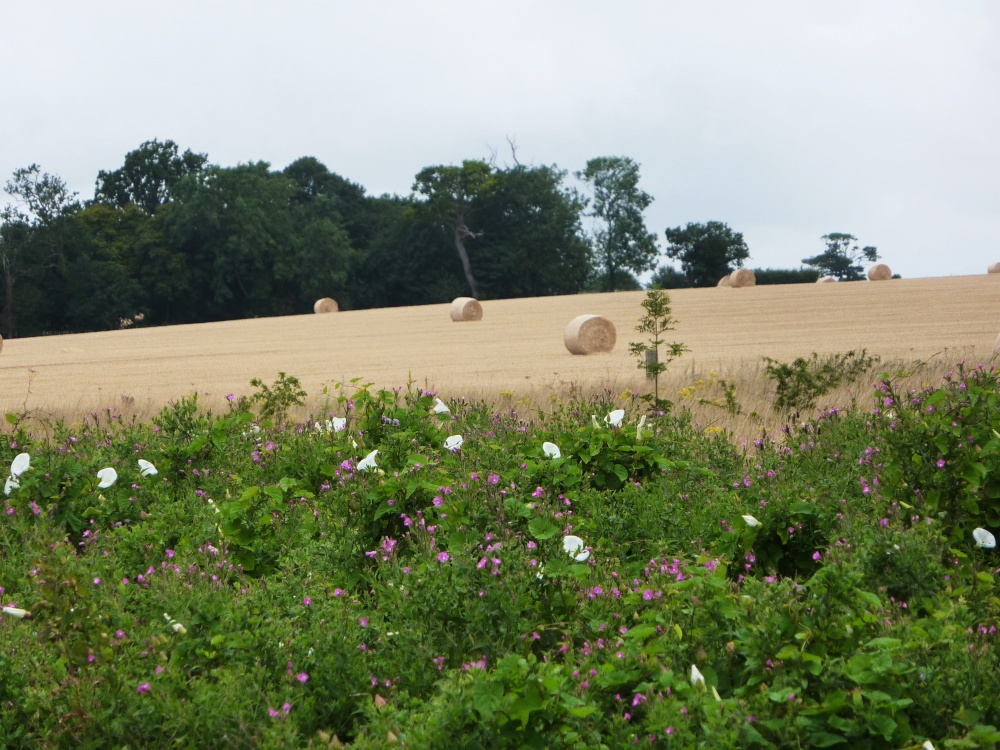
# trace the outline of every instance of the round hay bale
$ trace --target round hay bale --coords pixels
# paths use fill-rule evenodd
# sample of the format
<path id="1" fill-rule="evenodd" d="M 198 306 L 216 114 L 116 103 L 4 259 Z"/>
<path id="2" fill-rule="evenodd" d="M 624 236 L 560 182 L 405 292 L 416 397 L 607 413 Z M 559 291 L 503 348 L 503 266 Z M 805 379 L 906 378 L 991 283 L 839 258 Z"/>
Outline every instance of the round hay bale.
<path id="1" fill-rule="evenodd" d="M 825 276 L 817 279 L 817 283 L 830 283 L 837 282 L 837 278 L 832 276 Z"/>
<path id="2" fill-rule="evenodd" d="M 601 352 L 611 352 L 616 344 L 616 331 L 613 323 L 604 317 L 591 314 L 584 314 L 573 319 L 567 326 L 564 333 L 564 344 L 571 353 L 585 355 Z"/>
<path id="3" fill-rule="evenodd" d="M 717 284 L 717 287 L 731 287 L 730 275 L 727 275 L 721 278 Z"/>
<path id="4" fill-rule="evenodd" d="M 1000 274 L 1000 262 L 997 262 L 990 265 L 987 272 L 990 274 Z"/>
<path id="5" fill-rule="evenodd" d="M 890 268 L 885 264 L 878 263 L 872 266 L 868 271 L 868 279 L 872 281 L 877 281 L 888 280 L 892 278 L 892 273 Z"/>
<path id="6" fill-rule="evenodd" d="M 476 299 L 469 297 L 460 297 L 453 300 L 450 310 L 450 316 L 453 322 L 474 321 L 478 321 L 482 319 L 483 312 L 481 304 Z"/>
<path id="7" fill-rule="evenodd" d="M 316 301 L 314 305 L 314 313 L 318 314 L 327 313 L 334 313 L 339 311 L 338 303 L 333 298 L 323 298 Z"/>
<path id="8" fill-rule="evenodd" d="M 730 285 L 735 288 L 754 286 L 756 282 L 755 274 L 749 269 L 741 268 L 734 271 L 730 274 Z"/>

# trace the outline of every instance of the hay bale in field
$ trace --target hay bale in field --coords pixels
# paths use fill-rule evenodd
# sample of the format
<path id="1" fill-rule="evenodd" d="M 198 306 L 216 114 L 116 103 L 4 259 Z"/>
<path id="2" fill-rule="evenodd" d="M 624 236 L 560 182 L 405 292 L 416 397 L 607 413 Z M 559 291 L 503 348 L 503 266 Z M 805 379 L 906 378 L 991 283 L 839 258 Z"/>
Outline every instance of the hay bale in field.
<path id="1" fill-rule="evenodd" d="M 591 314 L 584 314 L 573 319 L 567 326 L 564 333 L 564 344 L 571 353 L 586 355 L 601 352 L 611 352 L 616 344 L 616 331 L 613 323 L 604 317 Z"/>
<path id="2" fill-rule="evenodd" d="M 749 269 L 741 268 L 734 271 L 729 275 L 731 287 L 738 288 L 754 286 L 756 282 L 755 274 Z"/>
<path id="3" fill-rule="evenodd" d="M 316 301 L 314 305 L 314 313 L 318 314 L 327 313 L 334 313 L 339 311 L 338 303 L 333 298 L 323 298 Z"/>
<path id="4" fill-rule="evenodd" d="M 892 278 L 892 273 L 890 268 L 885 264 L 878 263 L 872 266 L 868 271 L 868 279 L 872 281 L 877 281 L 888 280 Z"/>
<path id="5" fill-rule="evenodd" d="M 1000 262 L 997 262 L 990 265 L 987 272 L 990 274 L 1000 274 Z"/>
<path id="6" fill-rule="evenodd" d="M 731 287 L 730 275 L 727 275 L 721 278 L 717 284 L 717 287 Z"/>
<path id="7" fill-rule="evenodd" d="M 460 297 L 453 300 L 450 310 L 450 316 L 453 322 L 476 321 L 481 320 L 483 313 L 481 304 L 476 299 L 469 297 Z"/>
<path id="8" fill-rule="evenodd" d="M 830 276 L 825 276 L 817 279 L 817 283 L 832 283 L 838 281 L 836 277 Z"/>

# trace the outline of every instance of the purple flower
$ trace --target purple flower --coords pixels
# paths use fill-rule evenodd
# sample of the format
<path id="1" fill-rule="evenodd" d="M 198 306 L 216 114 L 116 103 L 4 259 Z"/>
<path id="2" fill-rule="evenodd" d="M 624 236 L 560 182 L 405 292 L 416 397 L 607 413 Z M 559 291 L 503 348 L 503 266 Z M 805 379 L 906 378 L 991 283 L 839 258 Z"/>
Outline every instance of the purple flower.
<path id="1" fill-rule="evenodd" d="M 312 601 L 310 597 L 306 596 L 303 600 L 303 605 L 307 606 L 311 605 L 311 601 Z"/>
<path id="2" fill-rule="evenodd" d="M 151 687 L 150 682 L 145 682 L 137 685 L 137 693 L 142 694 L 150 691 Z"/>
<path id="3" fill-rule="evenodd" d="M 821 554 L 817 551 L 812 555 L 812 559 L 815 561 L 819 561 L 821 558 Z"/>
<path id="4" fill-rule="evenodd" d="M 307 682 L 309 678 L 308 674 L 304 672 L 301 672 L 296 675 L 296 679 L 301 683 Z"/>
<path id="5" fill-rule="evenodd" d="M 442 552 L 437 555 L 437 559 L 439 563 L 444 563 L 450 560 L 450 556 L 448 552 Z"/>
<path id="6" fill-rule="evenodd" d="M 937 467 L 940 468 L 944 468 L 946 464 L 946 463 L 943 459 L 939 459 L 936 463 Z"/>

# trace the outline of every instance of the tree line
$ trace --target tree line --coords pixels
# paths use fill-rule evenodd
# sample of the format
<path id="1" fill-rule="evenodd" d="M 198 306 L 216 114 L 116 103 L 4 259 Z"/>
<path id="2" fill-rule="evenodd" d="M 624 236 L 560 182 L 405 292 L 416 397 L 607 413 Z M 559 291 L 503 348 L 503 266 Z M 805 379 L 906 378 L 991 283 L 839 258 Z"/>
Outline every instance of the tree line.
<path id="1" fill-rule="evenodd" d="M 661 257 L 656 235 L 647 229 L 642 214 L 654 199 L 640 188 L 640 166 L 627 157 L 595 157 L 576 176 L 583 191 L 567 183 L 568 173 L 555 166 L 526 166 L 518 162 L 500 167 L 494 159 L 427 167 L 416 174 L 410 195 L 373 195 L 312 157 L 302 157 L 278 172 L 262 161 L 223 168 L 171 141 L 151 140 L 127 154 L 121 167 L 98 172 L 93 200 L 81 201 L 60 178 L 34 164 L 17 170 L 3 187 L 12 200 L 0 211 L 0 334 L 11 337 L 308 313 L 316 299 L 333 296 L 343 310 L 446 302 L 456 297 L 508 298 L 641 288 L 636 276 L 655 269 Z M 681 268 L 661 266 L 652 282 L 664 287 L 711 285 L 750 257 L 742 235 L 715 221 L 666 230 L 666 258 L 679 261 Z"/>

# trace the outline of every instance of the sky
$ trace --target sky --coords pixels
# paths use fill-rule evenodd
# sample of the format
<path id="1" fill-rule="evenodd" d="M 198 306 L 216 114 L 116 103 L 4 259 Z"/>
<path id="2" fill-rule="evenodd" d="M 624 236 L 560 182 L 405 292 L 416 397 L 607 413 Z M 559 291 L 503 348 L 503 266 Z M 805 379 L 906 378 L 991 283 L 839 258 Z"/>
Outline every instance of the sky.
<path id="1" fill-rule="evenodd" d="M 646 213 L 647 225 L 665 246 L 665 228 L 719 220 L 745 236 L 753 267 L 793 268 L 825 248 L 821 235 L 844 231 L 877 248 L 884 262 L 904 277 L 980 274 L 1000 256 L 1000 4 L 993 0 L 844 0 L 830 4 L 794 0 L 502 0 L 259 1 L 7 0 L 0 8 L 0 62 L 4 104 L 0 118 L 0 184 L 32 162 L 63 179 L 83 199 L 91 199 L 98 170 L 115 170 L 144 140 L 171 140 L 224 166 L 264 160 L 279 170 L 301 156 L 312 156 L 373 194 L 410 194 L 414 175 L 424 167 L 495 156 L 499 165 L 512 163 L 510 139 L 522 164 L 556 165 L 571 175 L 596 156 L 629 156 L 641 166 L 641 187 L 655 199 Z"/>

